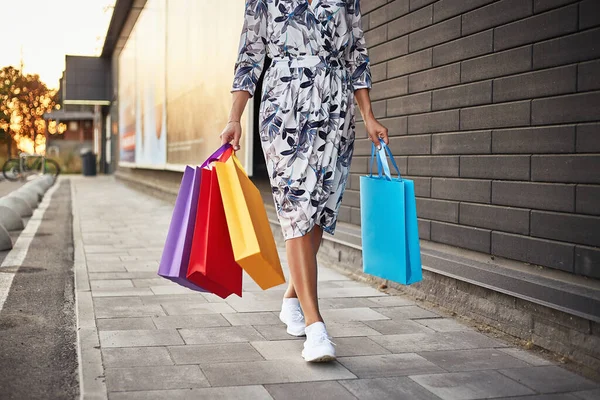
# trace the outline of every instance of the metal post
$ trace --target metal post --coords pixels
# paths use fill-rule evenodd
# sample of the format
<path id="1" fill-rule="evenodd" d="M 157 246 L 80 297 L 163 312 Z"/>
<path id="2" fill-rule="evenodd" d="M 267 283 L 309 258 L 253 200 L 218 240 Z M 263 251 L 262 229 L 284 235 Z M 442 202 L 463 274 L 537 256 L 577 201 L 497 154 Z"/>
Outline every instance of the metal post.
<path id="1" fill-rule="evenodd" d="M 23 166 L 23 162 L 24 158 L 23 158 L 22 154 L 19 154 L 19 167 L 20 179 L 23 180 L 24 180 Z"/>

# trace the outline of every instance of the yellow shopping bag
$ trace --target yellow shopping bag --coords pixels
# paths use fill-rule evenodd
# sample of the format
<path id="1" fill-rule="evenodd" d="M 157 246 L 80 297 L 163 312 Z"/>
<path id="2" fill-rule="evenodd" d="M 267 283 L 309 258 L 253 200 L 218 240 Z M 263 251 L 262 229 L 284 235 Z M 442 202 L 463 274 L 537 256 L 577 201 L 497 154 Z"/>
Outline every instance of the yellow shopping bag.
<path id="1" fill-rule="evenodd" d="M 215 163 L 216 170 L 234 255 L 236 261 L 263 290 L 282 284 L 285 280 L 274 239 L 260 192 L 248 177 L 240 162 L 234 155 L 225 162 L 219 162 Z"/>

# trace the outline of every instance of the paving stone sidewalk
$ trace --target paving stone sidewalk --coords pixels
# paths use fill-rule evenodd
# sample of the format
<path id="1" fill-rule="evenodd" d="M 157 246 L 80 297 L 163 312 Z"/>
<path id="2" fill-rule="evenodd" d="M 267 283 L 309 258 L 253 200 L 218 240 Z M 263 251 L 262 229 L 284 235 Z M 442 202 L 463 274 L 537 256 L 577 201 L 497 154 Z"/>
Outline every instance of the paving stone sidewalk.
<path id="1" fill-rule="evenodd" d="M 226 300 L 182 288 L 156 275 L 173 205 L 129 188 L 112 177 L 71 178 L 73 194 L 76 284 L 83 398 L 124 400 L 181 399 L 477 399 L 491 398 L 534 399 L 600 399 L 600 386 L 530 353 L 513 347 L 419 306 L 407 298 L 388 295 L 320 265 L 319 290 L 324 317 L 340 358 L 336 363 L 309 365 L 300 358 L 302 340 L 288 336 L 278 317 L 284 286 L 263 292 L 245 275 L 243 298 L 232 297 Z"/>

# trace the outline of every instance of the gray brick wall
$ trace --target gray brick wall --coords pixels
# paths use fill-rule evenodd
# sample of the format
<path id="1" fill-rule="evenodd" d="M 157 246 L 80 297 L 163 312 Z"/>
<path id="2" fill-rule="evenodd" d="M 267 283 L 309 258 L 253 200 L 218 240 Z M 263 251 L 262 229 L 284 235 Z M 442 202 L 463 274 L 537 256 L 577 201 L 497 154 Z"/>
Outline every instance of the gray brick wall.
<path id="1" fill-rule="evenodd" d="M 415 181 L 421 238 L 593 277 L 600 278 L 600 0 L 362 0 L 363 22 L 372 63 L 374 86 L 371 92 L 376 115 L 390 130 L 392 147 L 404 175 Z M 365 137 L 365 125 L 358 121 L 356 150 L 340 220 L 360 224 L 359 177 L 367 173 L 370 143 Z"/>

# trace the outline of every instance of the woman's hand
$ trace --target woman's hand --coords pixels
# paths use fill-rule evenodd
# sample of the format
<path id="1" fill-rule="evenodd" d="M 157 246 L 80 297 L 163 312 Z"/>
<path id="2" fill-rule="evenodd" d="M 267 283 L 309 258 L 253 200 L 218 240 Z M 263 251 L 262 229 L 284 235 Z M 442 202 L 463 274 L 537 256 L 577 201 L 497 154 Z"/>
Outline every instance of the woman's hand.
<path id="1" fill-rule="evenodd" d="M 374 116 L 371 101 L 369 95 L 369 89 L 365 88 L 354 90 L 354 94 L 362 115 L 367 133 L 370 140 L 378 147 L 380 146 L 380 139 L 383 140 L 386 145 L 389 145 L 388 133 L 388 129 L 379 123 Z"/>
<path id="2" fill-rule="evenodd" d="M 389 145 L 388 129 L 377 121 L 374 117 L 370 117 L 364 121 L 366 130 L 369 138 L 378 148 L 380 144 L 380 139 L 383 140 L 386 145 Z"/>
<path id="3" fill-rule="evenodd" d="M 220 136 L 222 144 L 231 143 L 232 147 L 233 147 L 234 151 L 238 151 L 240 148 L 239 144 L 242 132 L 241 125 L 239 121 L 229 121 Z"/>

